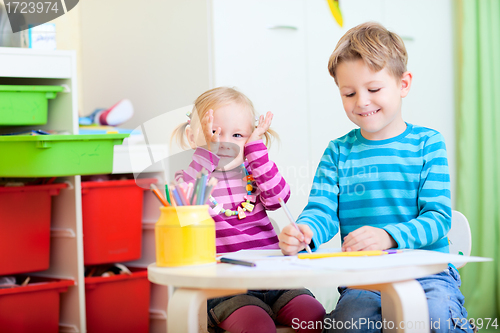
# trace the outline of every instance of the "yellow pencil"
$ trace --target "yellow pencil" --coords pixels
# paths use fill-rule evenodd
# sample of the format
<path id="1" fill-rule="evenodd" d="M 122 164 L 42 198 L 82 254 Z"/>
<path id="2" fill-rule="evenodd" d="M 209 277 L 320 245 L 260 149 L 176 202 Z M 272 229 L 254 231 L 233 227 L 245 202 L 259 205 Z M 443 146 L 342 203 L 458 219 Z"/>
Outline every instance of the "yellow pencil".
<path id="1" fill-rule="evenodd" d="M 301 259 L 316 259 L 334 257 L 349 257 L 372 256 L 377 256 L 389 254 L 387 252 L 379 250 L 375 250 L 377 251 L 362 251 L 342 252 L 322 253 L 302 254 L 298 254 L 298 258 Z"/>

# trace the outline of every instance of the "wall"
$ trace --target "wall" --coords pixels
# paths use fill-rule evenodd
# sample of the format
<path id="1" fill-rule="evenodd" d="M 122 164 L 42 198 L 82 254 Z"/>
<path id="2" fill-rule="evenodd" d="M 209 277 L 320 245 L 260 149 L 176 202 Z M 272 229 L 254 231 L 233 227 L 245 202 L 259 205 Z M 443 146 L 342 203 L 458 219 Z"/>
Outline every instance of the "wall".
<path id="1" fill-rule="evenodd" d="M 124 127 L 133 128 L 152 118 L 163 113 L 192 103 L 197 96 L 209 88 L 209 75 L 208 56 L 209 50 L 207 0 L 151 0 L 140 2 L 129 0 L 80 0 L 82 41 L 84 115 L 90 114 L 94 109 L 109 107 L 124 98 L 130 99 L 134 105 L 135 115 Z"/>

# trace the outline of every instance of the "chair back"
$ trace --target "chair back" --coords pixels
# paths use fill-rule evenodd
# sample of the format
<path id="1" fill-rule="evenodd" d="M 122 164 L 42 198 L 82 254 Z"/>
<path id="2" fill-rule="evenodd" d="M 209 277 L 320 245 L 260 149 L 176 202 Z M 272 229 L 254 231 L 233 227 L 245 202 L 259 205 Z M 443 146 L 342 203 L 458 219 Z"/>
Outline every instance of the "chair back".
<path id="1" fill-rule="evenodd" d="M 456 254 L 460 255 L 469 256 L 471 252 L 471 232 L 469 224 L 467 218 L 461 213 L 457 211 L 452 211 L 452 220 L 451 227 L 448 233 L 449 249 L 450 254 Z M 466 263 L 462 262 L 458 263 L 451 263 L 457 268 L 463 267 Z"/>

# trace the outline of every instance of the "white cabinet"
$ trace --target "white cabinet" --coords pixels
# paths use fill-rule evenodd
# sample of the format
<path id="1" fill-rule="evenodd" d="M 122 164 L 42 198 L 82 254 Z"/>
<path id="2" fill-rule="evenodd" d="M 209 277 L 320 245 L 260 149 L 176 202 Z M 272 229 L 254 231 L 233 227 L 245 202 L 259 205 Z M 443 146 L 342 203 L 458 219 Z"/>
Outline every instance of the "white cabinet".
<path id="1" fill-rule="evenodd" d="M 246 1 L 214 0 L 213 5 L 213 86 L 235 86 L 252 100 L 258 113 L 263 114 L 271 110 L 274 114 L 272 126 L 280 136 L 281 143 L 274 142 L 269 154 L 291 187 L 292 195 L 288 204 L 296 215 L 307 200 L 309 179 L 306 168 L 311 157 L 310 152 L 311 137 L 307 101 L 307 63 L 305 43 L 306 29 L 304 12 L 306 3 L 300 0 L 260 1 Z M 284 213 L 277 221 L 287 223 Z"/>

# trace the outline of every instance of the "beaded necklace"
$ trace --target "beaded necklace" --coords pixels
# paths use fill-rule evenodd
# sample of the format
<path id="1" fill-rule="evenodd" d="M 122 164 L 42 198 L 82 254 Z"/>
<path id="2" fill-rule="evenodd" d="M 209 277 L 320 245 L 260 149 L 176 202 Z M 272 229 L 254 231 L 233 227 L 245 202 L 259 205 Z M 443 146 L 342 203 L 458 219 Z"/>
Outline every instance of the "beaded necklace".
<path id="1" fill-rule="evenodd" d="M 238 206 L 236 212 L 229 209 L 224 209 L 222 204 L 218 203 L 212 196 L 209 197 L 210 203 L 214 204 L 213 211 L 217 214 L 221 213 L 226 215 L 228 217 L 238 215 L 238 218 L 241 219 L 245 218 L 246 216 L 244 212 L 247 211 L 252 212 L 256 199 L 255 195 L 252 194 L 253 187 L 251 183 L 254 179 L 248 172 L 243 163 L 241 166 L 245 174 L 243 180 L 247 182 L 246 189 L 247 193 L 244 197 L 245 201 L 244 201 Z"/>

